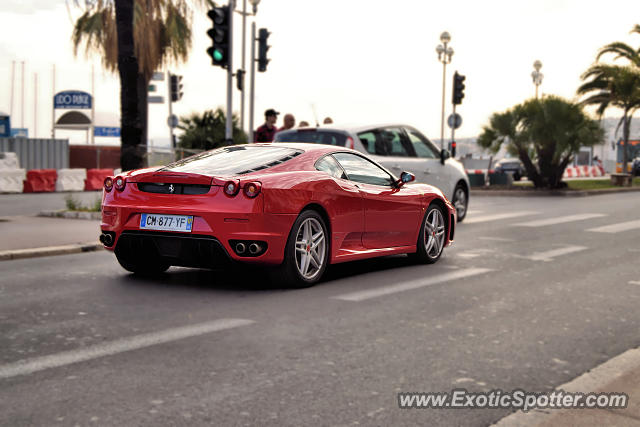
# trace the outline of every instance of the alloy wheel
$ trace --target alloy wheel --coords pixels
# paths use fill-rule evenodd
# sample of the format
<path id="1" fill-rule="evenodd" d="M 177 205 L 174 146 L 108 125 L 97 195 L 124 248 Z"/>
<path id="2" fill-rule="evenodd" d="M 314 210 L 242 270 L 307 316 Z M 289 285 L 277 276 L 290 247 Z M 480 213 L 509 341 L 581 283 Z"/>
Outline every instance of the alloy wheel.
<path id="1" fill-rule="evenodd" d="M 440 210 L 436 208 L 431 210 L 426 219 L 424 230 L 424 237 L 425 251 L 428 256 L 432 258 L 437 258 L 442 250 L 444 245 L 445 231 L 445 224 L 443 216 Z"/>
<path id="2" fill-rule="evenodd" d="M 308 218 L 302 222 L 298 229 L 295 242 L 295 252 L 296 264 L 298 271 L 303 278 L 310 280 L 316 277 L 322 269 L 325 258 L 325 253 L 327 245 L 324 230 L 320 222 L 315 218 Z"/>

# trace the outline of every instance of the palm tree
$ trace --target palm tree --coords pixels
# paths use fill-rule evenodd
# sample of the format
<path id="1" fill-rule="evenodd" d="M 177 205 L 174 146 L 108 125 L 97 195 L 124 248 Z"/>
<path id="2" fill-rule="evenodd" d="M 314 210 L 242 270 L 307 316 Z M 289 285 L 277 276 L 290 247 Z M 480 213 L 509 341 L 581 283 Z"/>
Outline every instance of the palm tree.
<path id="1" fill-rule="evenodd" d="M 607 45 L 599 50 L 596 61 L 606 54 L 612 54 L 616 55 L 614 59 L 625 59 L 629 64 L 624 66 L 596 63 L 589 68 L 580 78 L 585 82 L 578 88 L 577 93 L 586 97 L 580 102 L 584 105 L 597 105 L 597 114 L 601 117 L 610 106 L 619 108 L 623 111 L 623 115 L 617 127 L 616 132 L 622 125 L 624 142 L 622 172 L 627 173 L 627 165 L 629 158 L 629 137 L 631 122 L 634 113 L 640 106 L 640 49 L 636 50 L 623 42 L 615 42 Z M 631 32 L 640 34 L 640 25 L 636 25 Z"/>
<path id="2" fill-rule="evenodd" d="M 86 54 L 100 54 L 105 69 L 120 73 L 121 80 L 122 132 L 123 153 L 146 143 L 147 137 L 147 94 L 149 81 L 156 70 L 169 63 L 183 62 L 187 59 L 192 40 L 191 23 L 191 13 L 186 0 L 84 0 L 84 12 L 75 22 L 72 37 L 74 52 L 77 56 L 80 46 L 84 45 Z M 132 62 L 137 62 L 135 90 L 131 85 Z M 143 166 L 139 148 L 134 155 L 138 167 Z M 139 113 L 138 119 L 130 114 L 134 105 Z M 210 0 L 194 0 L 201 5 L 211 4 Z M 133 48 L 128 45 L 128 34 L 132 34 Z M 125 130 L 131 126 L 141 130 L 133 132 Z M 131 168 L 129 164 L 123 160 L 123 170 Z M 80 0 L 73 0 L 76 5 L 80 6 Z M 127 28 L 131 21 L 133 29 Z"/>
<path id="3" fill-rule="evenodd" d="M 503 113 L 496 113 L 491 116 L 489 125 L 484 127 L 478 139 L 479 145 L 496 153 L 504 143 L 510 153 L 518 156 L 527 170 L 527 176 L 537 189 L 544 187 L 553 189 L 563 187 L 562 178 L 565 168 L 582 146 L 592 146 L 602 141 L 602 130 L 596 121 L 589 118 L 584 112 L 581 106 L 555 96 L 546 96 L 541 99 L 531 99 Z"/>
<path id="4" fill-rule="evenodd" d="M 225 131 L 226 129 L 226 115 L 223 108 L 218 107 L 215 111 L 208 110 L 201 114 L 195 113 L 185 117 L 181 117 L 178 129 L 185 131 L 179 138 L 179 147 L 189 149 L 209 150 L 215 148 L 226 145 Z M 244 143 L 248 142 L 248 137 L 239 126 L 239 118 L 235 113 L 232 117 L 233 129 L 233 140 L 237 143 Z"/>

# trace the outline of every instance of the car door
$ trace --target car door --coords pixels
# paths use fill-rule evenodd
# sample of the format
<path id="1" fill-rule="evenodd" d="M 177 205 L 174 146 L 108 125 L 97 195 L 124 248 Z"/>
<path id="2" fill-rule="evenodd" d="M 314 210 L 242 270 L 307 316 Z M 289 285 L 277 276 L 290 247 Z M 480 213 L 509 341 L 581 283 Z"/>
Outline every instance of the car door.
<path id="1" fill-rule="evenodd" d="M 450 167 L 443 165 L 440 159 L 440 150 L 421 133 L 412 127 L 405 126 L 404 130 L 411 145 L 416 154 L 419 165 L 414 173 L 416 177 L 416 182 L 426 183 L 440 188 L 447 197 L 451 197 L 453 190 Z"/>
<path id="2" fill-rule="evenodd" d="M 364 215 L 365 221 L 362 242 L 366 248 L 381 248 L 414 245 L 417 228 L 421 219 L 422 211 L 421 201 L 408 186 L 397 188 L 394 184 L 395 179 L 386 171 L 364 157 L 353 153 L 334 153 L 333 155 L 345 171 L 349 180 L 355 183 L 363 197 L 365 209 Z"/>

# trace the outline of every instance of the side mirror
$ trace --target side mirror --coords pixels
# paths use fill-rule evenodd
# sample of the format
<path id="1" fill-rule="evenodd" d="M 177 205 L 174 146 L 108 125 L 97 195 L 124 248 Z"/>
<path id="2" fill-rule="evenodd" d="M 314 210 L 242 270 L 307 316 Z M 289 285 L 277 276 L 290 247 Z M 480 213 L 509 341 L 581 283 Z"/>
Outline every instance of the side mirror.
<path id="1" fill-rule="evenodd" d="M 402 187 L 404 184 L 415 181 L 415 175 L 409 172 L 403 171 L 400 176 L 399 180 L 396 183 L 397 187 Z"/>
<path id="2" fill-rule="evenodd" d="M 442 149 L 440 153 L 440 159 L 442 164 L 444 165 L 446 160 L 450 158 L 451 156 L 450 152 L 448 150 L 444 149 Z"/>

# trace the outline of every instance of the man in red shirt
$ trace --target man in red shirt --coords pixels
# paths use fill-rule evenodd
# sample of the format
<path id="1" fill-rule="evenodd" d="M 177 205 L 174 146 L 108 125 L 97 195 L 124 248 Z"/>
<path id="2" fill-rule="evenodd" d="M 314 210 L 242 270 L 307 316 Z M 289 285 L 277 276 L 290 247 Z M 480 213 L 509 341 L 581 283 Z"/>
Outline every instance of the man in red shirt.
<path id="1" fill-rule="evenodd" d="M 277 115 L 280 113 L 273 109 L 269 109 L 265 111 L 265 123 L 258 128 L 255 133 L 255 138 L 254 142 L 272 142 L 277 131 L 275 124 L 277 120 Z"/>

